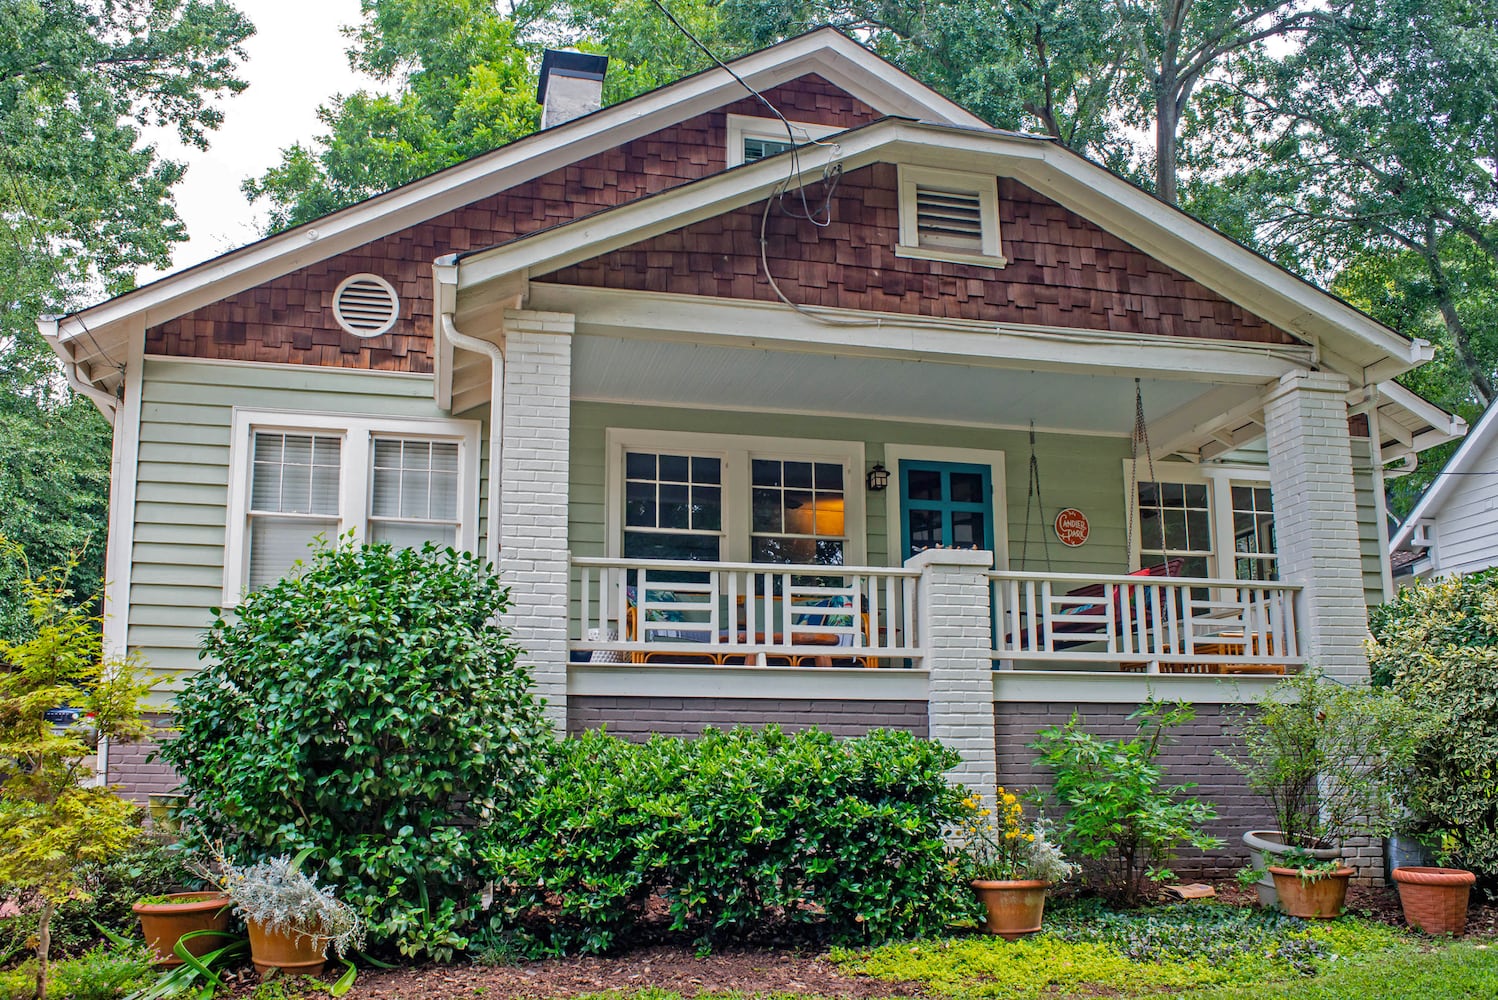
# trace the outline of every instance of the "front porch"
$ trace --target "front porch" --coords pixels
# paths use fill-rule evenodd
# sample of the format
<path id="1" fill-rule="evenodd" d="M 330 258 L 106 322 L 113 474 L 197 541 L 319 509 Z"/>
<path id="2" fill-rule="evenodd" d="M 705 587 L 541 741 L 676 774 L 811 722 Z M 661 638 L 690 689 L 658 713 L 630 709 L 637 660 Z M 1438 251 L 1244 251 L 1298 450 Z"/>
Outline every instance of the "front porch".
<path id="1" fill-rule="evenodd" d="M 572 557 L 570 663 L 610 664 L 626 670 L 637 665 L 827 667 L 926 669 L 927 636 L 943 627 L 923 597 L 930 561 L 913 559 L 898 568 L 613 559 Z M 967 637 L 986 649 L 995 669 L 1282 675 L 1304 667 L 1295 617 L 1296 584 L 1171 576 L 991 571 L 978 566 L 970 573 L 987 596 L 988 635 Z"/>

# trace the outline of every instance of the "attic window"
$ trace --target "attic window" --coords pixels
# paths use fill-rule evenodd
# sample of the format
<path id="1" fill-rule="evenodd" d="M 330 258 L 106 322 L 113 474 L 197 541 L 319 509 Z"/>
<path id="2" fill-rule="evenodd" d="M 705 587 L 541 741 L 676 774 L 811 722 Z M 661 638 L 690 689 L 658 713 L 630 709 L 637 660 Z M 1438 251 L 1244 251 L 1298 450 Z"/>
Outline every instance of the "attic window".
<path id="1" fill-rule="evenodd" d="M 896 256 L 1003 267 L 1008 262 L 1002 255 L 997 204 L 997 185 L 995 177 L 928 168 L 901 166 L 899 174 L 900 210 L 900 240 Z"/>
<path id="2" fill-rule="evenodd" d="M 385 333 L 393 327 L 399 315 L 399 301 L 394 288 L 386 279 L 373 274 L 365 273 L 351 276 L 340 283 L 333 295 L 333 309 L 335 318 L 341 328 L 350 333 L 363 338 L 372 338 Z"/>
<path id="3" fill-rule="evenodd" d="M 784 153 L 792 148 L 791 137 L 795 136 L 795 146 L 801 146 L 819 140 L 843 130 L 841 126 L 822 125 L 792 121 L 789 135 L 785 123 L 775 118 L 764 118 L 745 115 L 729 114 L 727 118 L 727 165 L 732 167 Z"/>

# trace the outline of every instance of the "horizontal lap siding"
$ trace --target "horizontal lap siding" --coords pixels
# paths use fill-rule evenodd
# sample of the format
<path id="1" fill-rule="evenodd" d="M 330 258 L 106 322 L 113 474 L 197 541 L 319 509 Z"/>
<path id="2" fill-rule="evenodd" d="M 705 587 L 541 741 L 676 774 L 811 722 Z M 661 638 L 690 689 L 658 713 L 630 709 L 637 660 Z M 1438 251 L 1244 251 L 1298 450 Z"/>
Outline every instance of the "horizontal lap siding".
<path id="1" fill-rule="evenodd" d="M 883 421 L 575 402 L 572 420 L 569 544 L 575 556 L 605 555 L 606 429 L 614 427 L 864 442 L 866 465 L 884 461 L 887 444 L 939 446 L 1005 452 L 1010 565 L 1018 570 L 1025 528 L 1029 449 L 1027 432 Z M 1049 518 L 1064 506 L 1078 507 L 1088 515 L 1093 535 L 1085 545 L 1069 550 L 1052 536 L 1049 541 L 1051 567 L 1058 571 L 1115 573 L 1125 570 L 1123 460 L 1128 454 L 1128 441 L 1116 438 L 1039 434 L 1036 442 Z M 871 565 L 890 565 L 887 537 L 886 494 L 866 494 L 868 559 Z M 1044 532 L 1051 530 L 1035 509 L 1031 516 L 1028 569 L 1046 569 Z M 862 482 L 848 484 L 850 489 L 864 489 Z"/>
<path id="2" fill-rule="evenodd" d="M 1358 534 L 1363 570 L 1365 598 L 1370 608 L 1383 602 L 1384 596 L 1382 567 L 1384 555 L 1378 527 L 1378 511 L 1375 492 L 1376 488 L 1369 441 L 1365 438 L 1353 438 L 1352 446 Z"/>
<path id="3" fill-rule="evenodd" d="M 376 416 L 438 417 L 429 379 L 379 374 L 196 363 L 150 358 L 146 364 L 142 390 L 142 415 L 130 598 L 129 645 L 142 653 L 148 667 L 175 679 L 196 668 L 198 642 L 222 596 L 231 430 L 234 407 Z"/>
<path id="4" fill-rule="evenodd" d="M 1464 470 L 1478 474 L 1457 476 L 1456 482 L 1447 484 L 1449 489 L 1435 515 L 1435 575 L 1443 576 L 1458 572 L 1473 572 L 1498 565 L 1498 442 L 1489 442 L 1483 454 L 1474 456 Z"/>

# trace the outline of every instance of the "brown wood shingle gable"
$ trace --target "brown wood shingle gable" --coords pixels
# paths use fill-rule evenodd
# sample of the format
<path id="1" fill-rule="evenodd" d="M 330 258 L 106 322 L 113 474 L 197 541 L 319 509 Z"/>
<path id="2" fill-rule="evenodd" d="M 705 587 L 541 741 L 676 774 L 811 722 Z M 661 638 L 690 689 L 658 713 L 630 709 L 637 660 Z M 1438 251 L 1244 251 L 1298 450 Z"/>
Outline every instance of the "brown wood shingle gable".
<path id="1" fill-rule="evenodd" d="M 1275 344 L 1297 343 L 1291 335 L 1015 180 L 999 179 L 999 215 L 1006 266 L 1001 269 L 895 256 L 899 227 L 896 166 L 878 164 L 847 173 L 832 198 L 831 223 L 822 229 L 778 210 L 771 211 L 767 233 L 769 268 L 786 296 L 798 304 L 924 316 Z M 561 270 L 537 279 L 563 284 L 768 301 L 779 301 L 760 271 L 759 242 L 763 201 Z M 822 196 L 813 188 L 809 199 L 816 205 Z"/>
<path id="2" fill-rule="evenodd" d="M 441 255 L 494 245 L 524 234 L 564 223 L 726 169 L 727 114 L 766 115 L 763 104 L 747 98 L 558 170 L 504 192 L 239 293 L 147 330 L 147 353 L 227 360 L 304 364 L 425 373 L 432 371 L 432 315 L 431 262 Z M 400 319 L 389 333 L 367 340 L 343 332 L 333 319 L 332 295 L 343 278 L 366 271 L 390 280 L 400 299 Z M 879 118 L 879 112 L 816 75 L 805 76 L 768 91 L 766 96 L 791 119 L 851 128 Z"/>

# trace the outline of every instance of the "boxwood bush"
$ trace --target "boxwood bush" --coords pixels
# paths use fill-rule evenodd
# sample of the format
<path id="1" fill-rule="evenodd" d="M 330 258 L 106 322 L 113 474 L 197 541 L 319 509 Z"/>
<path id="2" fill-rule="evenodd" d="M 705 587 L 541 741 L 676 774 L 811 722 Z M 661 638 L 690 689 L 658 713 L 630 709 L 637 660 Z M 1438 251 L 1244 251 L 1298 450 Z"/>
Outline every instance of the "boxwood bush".
<path id="1" fill-rule="evenodd" d="M 1409 704 L 1419 710 L 1426 723 L 1406 786 L 1403 805 L 1411 812 L 1413 832 L 1434 848 L 1440 861 L 1473 870 L 1488 893 L 1498 893 L 1498 569 L 1481 573 L 1412 585 L 1370 614 L 1370 663 L 1375 683 L 1389 685 Z"/>
<path id="2" fill-rule="evenodd" d="M 477 913 L 480 884 L 472 830 L 488 823 L 532 780 L 549 732 L 515 648 L 496 621 L 508 594 L 479 558 L 429 546 L 420 551 L 347 543 L 318 550 L 303 571 L 248 596 L 232 615 L 218 613 L 201 647 L 208 664 L 176 699 L 179 736 L 160 751 L 182 777 L 191 802 L 183 814 L 183 828 L 223 841 L 230 854 L 243 861 L 312 848 L 340 896 L 366 913 L 371 941 L 409 956 L 445 958 L 468 944 L 462 931 Z"/>
<path id="3" fill-rule="evenodd" d="M 935 932 L 974 907 L 972 892 L 957 882 L 948 861 L 943 831 L 961 815 L 964 792 L 942 773 L 959 762 L 954 752 L 906 733 L 882 730 L 843 743 L 815 729 L 792 736 L 772 727 L 762 730 L 707 731 L 695 741 L 658 737 L 637 745 L 595 732 L 557 746 L 546 783 L 517 805 L 485 853 L 496 881 L 496 928 L 522 954 L 601 952 L 618 944 L 656 898 L 664 904 L 674 930 L 691 932 L 701 946 L 746 936 L 795 932 L 848 945 Z"/>

